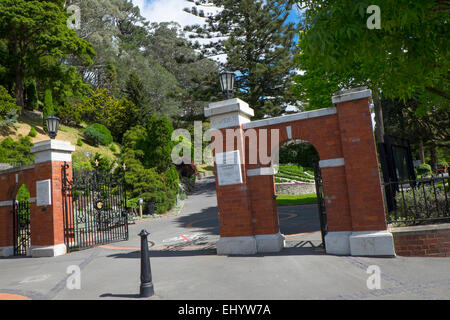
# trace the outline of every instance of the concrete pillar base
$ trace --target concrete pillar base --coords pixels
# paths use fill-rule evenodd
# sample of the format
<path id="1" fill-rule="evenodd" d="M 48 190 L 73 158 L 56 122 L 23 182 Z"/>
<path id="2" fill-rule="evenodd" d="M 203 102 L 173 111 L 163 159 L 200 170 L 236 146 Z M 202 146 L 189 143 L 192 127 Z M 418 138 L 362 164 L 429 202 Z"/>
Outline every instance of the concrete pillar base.
<path id="1" fill-rule="evenodd" d="M 14 254 L 14 247 L 12 246 L 6 246 L 4 247 L 0 247 L 0 257 L 6 257 L 13 256 Z"/>
<path id="2" fill-rule="evenodd" d="M 285 247 L 285 239 L 284 235 L 279 232 L 275 234 L 261 235 L 255 235 L 257 250 L 258 253 L 279 252 Z"/>
<path id="3" fill-rule="evenodd" d="M 216 245 L 217 249 L 217 255 L 248 255 L 257 254 L 256 238 L 252 236 L 242 236 L 240 237 L 221 237 Z"/>
<path id="4" fill-rule="evenodd" d="M 395 256 L 395 252 L 393 238 L 392 234 L 386 230 L 380 231 L 372 231 L 352 232 L 352 233 L 349 239 L 350 243 L 351 255 L 354 256 Z"/>
<path id="5" fill-rule="evenodd" d="M 65 244 L 57 244 L 59 245 L 49 246 L 32 246 L 30 249 L 32 258 L 33 257 L 53 257 L 63 255 L 67 253 L 67 249 Z"/>
<path id="6" fill-rule="evenodd" d="M 350 255 L 351 251 L 350 250 L 349 236 L 350 238 L 351 232 L 349 231 L 342 231 L 340 232 L 328 232 L 325 237 L 325 245 L 327 254 L 342 255 Z"/>

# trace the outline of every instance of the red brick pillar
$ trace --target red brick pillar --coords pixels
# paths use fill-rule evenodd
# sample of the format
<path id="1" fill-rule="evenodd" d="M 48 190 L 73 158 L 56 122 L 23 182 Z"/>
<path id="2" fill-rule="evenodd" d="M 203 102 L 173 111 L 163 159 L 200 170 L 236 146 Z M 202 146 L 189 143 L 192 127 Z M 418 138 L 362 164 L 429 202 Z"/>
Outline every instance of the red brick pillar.
<path id="1" fill-rule="evenodd" d="M 66 246 L 64 242 L 63 208 L 62 179 L 63 172 L 62 170 L 64 162 L 70 165 L 66 172 L 71 173 L 72 153 L 76 148 L 68 142 L 56 140 L 46 140 L 35 144 L 30 150 L 35 156 L 35 165 L 34 172 L 35 182 L 30 191 L 35 195 L 36 200 L 31 206 L 31 255 L 34 257 L 44 257 L 61 255 L 66 253 Z"/>
<path id="2" fill-rule="evenodd" d="M 351 232 L 348 236 L 351 255 L 377 255 L 390 256 L 395 255 L 392 236 L 387 230 L 378 163 L 370 111 L 369 106 L 372 92 L 363 87 L 339 92 L 333 96 L 332 101 L 336 104 L 341 135 L 341 142 L 343 154 L 342 163 L 345 169 L 345 173 L 351 218 Z"/>
<path id="3" fill-rule="evenodd" d="M 254 235 L 251 208 L 246 173 L 244 141 L 242 124 L 250 122 L 250 117 L 253 116 L 253 111 L 246 103 L 239 99 L 230 99 L 225 101 L 210 104 L 209 108 L 205 109 L 205 116 L 210 117 L 212 133 L 214 140 L 216 190 L 220 225 L 220 238 L 217 244 L 217 251 L 218 255 L 231 254 L 256 254 L 256 242 Z"/>

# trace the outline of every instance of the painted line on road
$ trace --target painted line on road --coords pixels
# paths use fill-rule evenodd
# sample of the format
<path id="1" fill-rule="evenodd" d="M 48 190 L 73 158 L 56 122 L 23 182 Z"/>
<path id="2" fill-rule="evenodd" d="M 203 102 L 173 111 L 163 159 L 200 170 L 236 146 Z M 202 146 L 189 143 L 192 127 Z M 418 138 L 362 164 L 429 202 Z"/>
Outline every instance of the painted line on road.
<path id="1" fill-rule="evenodd" d="M 1 293 L 0 294 L 0 300 L 32 300 L 31 298 L 24 296 L 15 294 Z"/>
<path id="2" fill-rule="evenodd" d="M 301 233 L 284 235 L 286 237 L 293 237 L 298 236 L 311 234 L 316 233 L 321 231 L 312 231 L 314 232 L 309 232 Z"/>
<path id="3" fill-rule="evenodd" d="M 289 216 L 285 218 L 281 218 L 278 220 L 282 221 L 287 220 L 294 218 L 298 216 L 298 214 L 294 213 L 279 213 L 279 215 L 289 215 Z"/>
<path id="4" fill-rule="evenodd" d="M 188 242 L 192 241 L 191 240 L 185 236 L 184 235 L 180 235 L 182 238 Z"/>

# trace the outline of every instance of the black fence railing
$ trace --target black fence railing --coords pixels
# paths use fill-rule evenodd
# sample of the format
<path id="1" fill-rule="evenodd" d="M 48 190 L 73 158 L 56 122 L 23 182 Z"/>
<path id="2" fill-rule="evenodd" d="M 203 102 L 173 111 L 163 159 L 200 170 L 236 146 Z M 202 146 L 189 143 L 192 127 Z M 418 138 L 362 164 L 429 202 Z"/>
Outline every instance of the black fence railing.
<path id="1" fill-rule="evenodd" d="M 390 210 L 387 214 L 387 221 L 389 224 L 402 225 L 416 225 L 438 223 L 450 223 L 450 177 L 438 176 L 434 177 L 404 181 L 383 183 L 387 200 L 391 202 Z"/>

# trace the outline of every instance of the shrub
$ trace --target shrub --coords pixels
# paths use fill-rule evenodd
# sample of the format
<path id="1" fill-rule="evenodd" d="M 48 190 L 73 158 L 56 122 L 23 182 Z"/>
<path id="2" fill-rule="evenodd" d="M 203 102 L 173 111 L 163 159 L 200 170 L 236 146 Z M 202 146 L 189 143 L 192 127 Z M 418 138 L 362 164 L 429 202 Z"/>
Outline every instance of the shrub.
<path id="1" fill-rule="evenodd" d="M 4 131 L 10 127 L 14 127 L 14 123 L 18 121 L 17 120 L 21 109 L 18 105 L 17 107 L 15 100 L 8 92 L 3 86 L 0 86 L 0 131 Z"/>
<path id="2" fill-rule="evenodd" d="M 425 163 L 417 167 L 416 170 L 417 174 L 423 176 L 427 176 L 432 174 L 432 170 L 430 165 Z"/>
<path id="3" fill-rule="evenodd" d="M 37 136 L 37 132 L 35 128 L 33 126 L 30 130 L 28 135 L 31 137 L 35 137 Z"/>
<path id="4" fill-rule="evenodd" d="M 83 143 L 80 137 L 78 137 L 76 145 L 81 147 L 83 144 Z"/>
<path id="5" fill-rule="evenodd" d="M 109 148 L 110 150 L 111 151 L 115 153 L 116 151 L 117 153 L 117 149 L 115 145 L 113 144 L 111 144 Z"/>
<path id="6" fill-rule="evenodd" d="M 113 138 L 110 132 L 105 126 L 101 124 L 96 123 L 89 126 L 84 130 L 84 134 L 86 139 L 88 143 L 92 145 L 97 146 L 100 144 L 105 146 L 110 144 L 113 140 Z"/>
<path id="7" fill-rule="evenodd" d="M 403 221 L 406 223 L 414 223 L 414 220 L 439 218 L 447 214 L 446 209 L 446 194 L 443 185 L 429 186 L 422 186 L 407 189 L 397 193 L 396 196 L 397 209 L 390 214 L 390 219 L 394 221 Z"/>
<path id="8" fill-rule="evenodd" d="M 9 137 L 0 142 L 0 162 L 8 163 L 11 162 L 20 162 L 26 164 L 32 164 L 34 161 L 34 155 L 30 153 L 30 149 L 33 144 L 28 136 L 26 137 L 20 136 L 19 141 L 15 141 L 10 137 Z"/>

